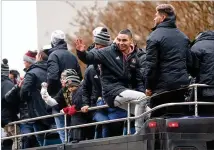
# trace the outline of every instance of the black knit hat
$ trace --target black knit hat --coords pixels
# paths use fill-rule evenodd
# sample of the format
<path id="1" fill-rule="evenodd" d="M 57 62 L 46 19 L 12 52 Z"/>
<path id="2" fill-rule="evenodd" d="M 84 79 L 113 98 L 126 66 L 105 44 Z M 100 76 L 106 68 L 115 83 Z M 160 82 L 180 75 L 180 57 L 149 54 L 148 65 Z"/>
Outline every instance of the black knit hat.
<path id="1" fill-rule="evenodd" d="M 7 59 L 3 59 L 1 65 L 1 75 L 9 76 L 7 75 L 9 75 L 9 71 L 8 60 Z"/>
<path id="2" fill-rule="evenodd" d="M 105 46 L 109 46 L 111 42 L 111 38 L 108 32 L 107 28 L 102 28 L 100 32 L 95 35 L 94 36 L 94 43 Z"/>

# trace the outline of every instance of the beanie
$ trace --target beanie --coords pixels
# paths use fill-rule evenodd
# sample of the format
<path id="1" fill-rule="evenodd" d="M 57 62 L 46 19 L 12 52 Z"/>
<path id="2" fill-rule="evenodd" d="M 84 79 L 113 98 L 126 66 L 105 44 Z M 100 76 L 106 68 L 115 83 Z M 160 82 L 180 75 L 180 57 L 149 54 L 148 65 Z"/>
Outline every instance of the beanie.
<path id="1" fill-rule="evenodd" d="M 81 81 L 80 82 L 80 78 L 77 73 L 74 69 L 67 69 L 66 71 L 65 69 L 66 75 L 65 82 L 67 87 L 70 86 L 79 86 Z"/>
<path id="2" fill-rule="evenodd" d="M 61 42 L 61 41 L 65 40 L 65 33 L 64 32 L 60 30 L 57 30 L 53 32 L 51 36 L 51 44 L 54 46 L 59 45 L 57 44 Z"/>
<path id="3" fill-rule="evenodd" d="M 9 76 L 7 75 L 9 75 L 9 71 L 8 60 L 7 59 L 3 59 L 1 65 L 1 75 Z"/>
<path id="4" fill-rule="evenodd" d="M 111 38 L 106 28 L 102 28 L 101 31 L 94 36 L 94 43 L 105 46 L 109 46 L 111 42 Z"/>
<path id="5" fill-rule="evenodd" d="M 32 64 L 34 64 L 36 62 L 36 58 L 37 52 L 34 52 L 29 50 L 27 53 L 26 52 L 23 58 L 23 60 L 28 62 Z"/>

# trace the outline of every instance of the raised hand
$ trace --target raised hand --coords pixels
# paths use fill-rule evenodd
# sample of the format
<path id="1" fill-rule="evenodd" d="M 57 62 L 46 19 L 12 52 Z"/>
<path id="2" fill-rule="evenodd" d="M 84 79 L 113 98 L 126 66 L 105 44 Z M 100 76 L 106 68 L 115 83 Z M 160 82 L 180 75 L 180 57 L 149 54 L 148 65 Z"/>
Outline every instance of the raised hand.
<path id="1" fill-rule="evenodd" d="M 84 52 L 82 51 L 86 51 L 86 46 L 83 41 L 82 39 L 77 39 L 75 42 L 75 46 L 76 50 Z"/>

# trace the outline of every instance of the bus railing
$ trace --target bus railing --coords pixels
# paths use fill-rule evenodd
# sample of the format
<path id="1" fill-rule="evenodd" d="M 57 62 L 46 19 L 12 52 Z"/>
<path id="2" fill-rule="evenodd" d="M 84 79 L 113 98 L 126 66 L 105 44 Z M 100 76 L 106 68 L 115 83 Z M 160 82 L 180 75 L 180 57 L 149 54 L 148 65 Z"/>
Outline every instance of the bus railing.
<path id="1" fill-rule="evenodd" d="M 194 102 L 187 102 L 171 103 L 167 103 L 159 105 L 144 113 L 138 116 L 132 117 L 130 117 L 130 103 L 138 103 L 141 101 L 132 101 L 128 102 L 127 117 L 125 118 L 116 119 L 98 122 L 84 124 L 72 126 L 67 126 L 66 115 L 67 114 L 60 113 L 49 115 L 33 118 L 17 121 L 13 122 L 7 125 L 14 125 L 15 130 L 15 134 L 14 136 L 4 137 L 0 139 L 2 140 L 11 139 L 15 138 L 15 142 L 17 143 L 17 138 L 26 136 L 35 135 L 58 131 L 65 130 L 65 143 L 67 143 L 67 131 L 68 129 L 72 129 L 84 127 L 92 126 L 96 125 L 105 124 L 122 121 L 127 121 L 127 133 L 129 136 L 130 132 L 130 121 L 133 120 L 138 119 L 145 116 L 158 109 L 165 107 L 173 106 L 186 105 L 195 105 L 195 116 L 198 116 L 198 105 L 214 105 L 214 102 L 198 102 L 197 93 L 197 88 L 200 87 L 214 87 L 204 84 L 192 84 L 186 88 L 194 88 Z M 65 126 L 62 128 L 53 129 L 36 132 L 24 134 L 21 134 L 17 135 L 17 124 L 44 119 L 53 117 L 62 116 L 60 115 L 64 115 L 65 121 Z M 103 105 L 102 106 L 90 107 L 88 111 L 95 110 L 109 107 L 107 105 Z M 145 99 L 140 100 L 143 101 L 150 99 L 152 97 L 145 97 Z"/>

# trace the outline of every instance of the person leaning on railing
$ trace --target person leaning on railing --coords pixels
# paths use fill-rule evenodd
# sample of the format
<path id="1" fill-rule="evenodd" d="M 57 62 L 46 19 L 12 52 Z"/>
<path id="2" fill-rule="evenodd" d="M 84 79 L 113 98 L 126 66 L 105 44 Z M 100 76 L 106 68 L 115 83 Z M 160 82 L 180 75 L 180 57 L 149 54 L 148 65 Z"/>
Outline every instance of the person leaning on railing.
<path id="1" fill-rule="evenodd" d="M 117 36 L 117 43 L 101 49 L 97 51 L 92 49 L 90 52 L 86 52 L 86 48 L 84 43 L 81 39 L 77 39 L 75 43 L 78 57 L 86 64 L 101 64 L 102 76 L 101 81 L 102 79 L 102 89 L 103 97 L 107 104 L 111 107 L 117 106 L 123 109 L 127 110 L 127 102 L 129 102 L 137 100 L 139 102 L 135 104 L 131 103 L 131 113 L 137 116 L 148 110 L 147 101 L 143 101 L 146 96 L 144 93 L 145 92 L 144 83 L 141 73 L 141 68 L 143 67 L 139 60 L 139 56 L 142 52 L 134 46 L 133 41 L 132 33 L 128 28 L 119 32 Z M 135 123 L 136 132 L 140 131 L 143 125 L 144 118 L 138 118 Z"/>
<path id="2" fill-rule="evenodd" d="M 59 91 L 55 97 L 53 98 L 48 94 L 47 89 L 43 88 L 45 87 L 44 84 L 46 83 L 43 83 L 43 87 L 41 90 L 41 94 L 43 99 L 49 106 L 54 107 L 59 107 L 56 109 L 60 109 L 61 111 L 62 112 L 70 116 L 71 116 L 69 121 L 71 121 L 71 125 L 77 125 L 81 124 L 86 123 L 84 117 L 82 113 L 76 113 L 77 111 L 81 109 L 82 103 L 82 88 L 80 84 L 81 83 L 80 78 L 77 73 L 74 69 L 68 69 L 63 72 L 66 73 L 66 76 L 61 75 L 61 83 L 64 84 L 63 88 Z M 80 128 L 78 129 L 72 129 L 71 133 L 71 137 L 70 137 L 72 141 L 79 141 L 85 139 L 82 131 L 84 130 Z"/>

